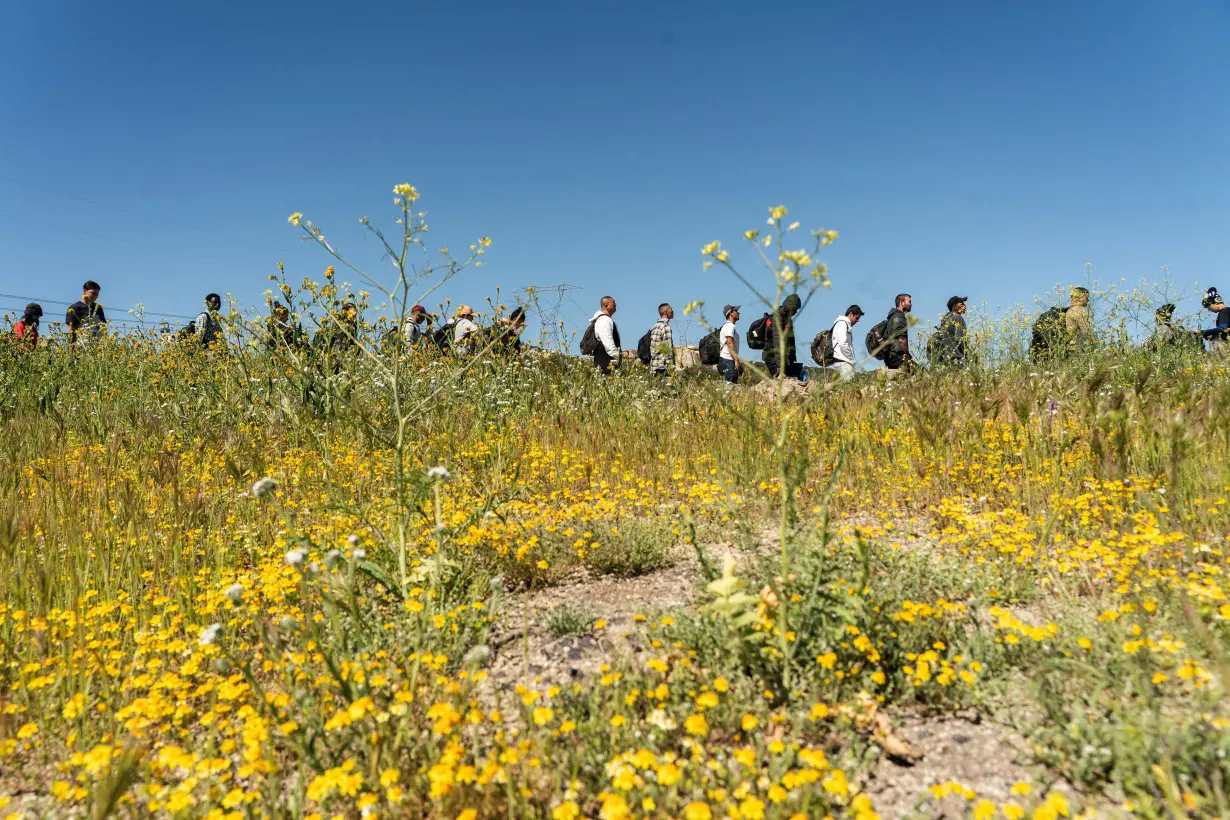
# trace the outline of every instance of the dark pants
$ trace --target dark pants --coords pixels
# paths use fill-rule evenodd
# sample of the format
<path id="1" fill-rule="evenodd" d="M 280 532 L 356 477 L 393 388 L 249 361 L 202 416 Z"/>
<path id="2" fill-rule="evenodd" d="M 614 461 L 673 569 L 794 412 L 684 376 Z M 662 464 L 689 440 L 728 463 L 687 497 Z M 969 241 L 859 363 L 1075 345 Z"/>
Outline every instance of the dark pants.
<path id="1" fill-rule="evenodd" d="M 594 355 L 594 364 L 603 375 L 609 375 L 611 366 L 613 360 L 606 351 L 604 347 L 599 346 Z"/>
<path id="2" fill-rule="evenodd" d="M 734 384 L 739 382 L 739 372 L 733 359 L 727 359 L 719 358 L 717 368 L 719 372 L 727 382 Z"/>
<path id="3" fill-rule="evenodd" d="M 803 368 L 800 362 L 787 362 L 784 369 L 784 376 L 796 379 L 801 379 Z M 777 362 L 765 362 L 771 376 L 775 378 L 778 377 L 780 371 Z"/>

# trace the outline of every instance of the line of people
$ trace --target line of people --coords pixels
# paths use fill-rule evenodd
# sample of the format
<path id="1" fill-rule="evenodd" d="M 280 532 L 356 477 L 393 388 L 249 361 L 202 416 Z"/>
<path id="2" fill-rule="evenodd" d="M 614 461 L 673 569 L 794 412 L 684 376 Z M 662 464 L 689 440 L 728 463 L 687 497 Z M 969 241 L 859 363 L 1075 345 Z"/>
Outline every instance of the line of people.
<path id="1" fill-rule="evenodd" d="M 742 306 L 727 303 L 723 308 L 723 323 L 699 341 L 700 363 L 714 366 L 728 383 L 737 383 L 745 371 L 742 343 L 757 351 L 769 376 L 807 380 L 808 372 L 798 358 L 794 324 L 803 304 L 798 294 L 788 294 L 778 308 L 752 321 L 742 338 L 738 330 Z M 432 345 L 440 351 L 471 355 L 490 346 L 498 352 L 519 355 L 526 322 L 525 308 L 518 307 L 486 329 L 479 325 L 469 304 L 458 307 L 450 320 L 436 328 L 434 316 L 421 304 L 412 306 L 401 327 L 390 331 L 382 341 L 385 347 Z M 309 347 L 335 354 L 357 347 L 360 336 L 358 307 L 348 301 L 326 319 L 310 342 L 285 305 L 274 300 L 266 326 L 265 344 L 271 348 L 305 349 Z M 1028 351 L 1034 362 L 1058 359 L 1088 344 L 1094 335 L 1087 288 L 1073 287 L 1068 305 L 1045 310 L 1034 323 Z M 1201 307 L 1216 315 L 1214 327 L 1196 331 L 1185 329 L 1174 320 L 1175 304 L 1165 304 L 1155 312 L 1155 331 L 1144 344 L 1155 351 L 1171 347 L 1203 350 L 1203 342 L 1230 343 L 1230 310 L 1216 287 L 1206 290 Z M 865 335 L 867 355 L 883 362 L 888 375 L 911 371 L 918 365 L 910 345 L 911 294 L 898 294 L 888 315 Z M 865 314 L 860 305 L 852 304 L 811 342 L 811 357 L 841 380 L 853 379 L 859 361 L 853 331 Z M 963 368 L 971 352 L 966 316 L 968 296 L 952 296 L 947 303 L 947 311 L 929 338 L 926 355 L 932 364 Z M 593 357 L 595 366 L 605 375 L 624 361 L 613 296 L 603 296 L 580 341 L 581 354 Z M 655 373 L 664 374 L 674 366 L 673 307 L 666 302 L 658 305 L 658 319 L 637 343 L 637 359 Z M 68 307 L 64 322 L 70 344 L 100 336 L 108 325 L 97 282 L 88 279 L 82 286 L 82 298 Z M 204 310 L 177 335 L 207 348 L 224 341 L 220 295 L 211 292 L 204 299 Z M 29 303 L 14 328 L 14 337 L 29 348 L 38 344 L 43 308 L 38 303 Z"/>

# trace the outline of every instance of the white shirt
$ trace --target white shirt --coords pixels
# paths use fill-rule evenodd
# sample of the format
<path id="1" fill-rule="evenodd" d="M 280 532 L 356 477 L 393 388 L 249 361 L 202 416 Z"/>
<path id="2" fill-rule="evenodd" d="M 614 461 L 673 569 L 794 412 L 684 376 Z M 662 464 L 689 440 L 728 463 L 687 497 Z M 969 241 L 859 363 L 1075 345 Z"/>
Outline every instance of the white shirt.
<path id="1" fill-rule="evenodd" d="M 475 322 L 468 318 L 461 318 L 455 323 L 454 330 L 454 345 L 468 345 L 467 337 L 471 334 L 479 332 L 480 328 Z"/>
<path id="2" fill-rule="evenodd" d="M 612 359 L 620 359 L 620 350 L 614 340 L 614 323 L 611 316 L 599 311 L 593 318 L 595 334 L 598 341 Z"/>
<path id="3" fill-rule="evenodd" d="M 832 330 L 833 355 L 835 360 L 845 362 L 852 365 L 856 364 L 854 358 L 851 323 L 847 316 L 843 315 L 837 318 Z"/>
<path id="4" fill-rule="evenodd" d="M 719 332 L 720 359 L 733 360 L 734 355 L 738 355 L 740 340 L 735 324 L 730 321 L 726 321 L 722 326 Z M 734 340 L 734 346 L 733 355 L 727 341 L 729 338 Z"/>

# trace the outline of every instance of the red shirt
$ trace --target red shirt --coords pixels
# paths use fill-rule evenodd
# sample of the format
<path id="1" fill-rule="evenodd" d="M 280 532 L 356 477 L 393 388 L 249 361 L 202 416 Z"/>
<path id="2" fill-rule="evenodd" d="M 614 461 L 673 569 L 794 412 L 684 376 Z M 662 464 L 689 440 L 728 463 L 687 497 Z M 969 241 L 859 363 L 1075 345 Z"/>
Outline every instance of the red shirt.
<path id="1" fill-rule="evenodd" d="M 37 325 L 27 326 L 23 320 L 16 323 L 14 327 L 15 334 L 17 339 L 27 341 L 32 348 L 37 345 L 39 335 Z"/>

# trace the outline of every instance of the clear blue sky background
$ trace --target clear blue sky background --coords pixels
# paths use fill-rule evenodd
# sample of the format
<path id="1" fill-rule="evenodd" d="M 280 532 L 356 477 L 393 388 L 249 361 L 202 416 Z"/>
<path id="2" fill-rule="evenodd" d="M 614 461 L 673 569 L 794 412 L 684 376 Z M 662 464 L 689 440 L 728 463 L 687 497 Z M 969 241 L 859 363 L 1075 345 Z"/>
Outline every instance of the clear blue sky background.
<path id="1" fill-rule="evenodd" d="M 1083 281 L 1087 261 L 1099 280 L 1158 278 L 1163 265 L 1177 285 L 1230 288 L 1230 6 L 1221 0 L 1179 2 L 804 2 L 779 4 L 672 2 L 430 3 L 90 2 L 5 3 L 0 49 L 0 292 L 72 301 L 85 277 L 97 279 L 113 316 L 137 301 L 160 313 L 193 315 L 210 289 L 257 305 L 277 261 L 294 276 L 317 275 L 329 261 L 321 250 L 300 243 L 285 217 L 303 210 L 342 250 L 379 275 L 387 264 L 358 228 L 358 216 L 392 222 L 391 185 L 407 180 L 420 188 L 437 243 L 461 248 L 480 234 L 494 238 L 487 266 L 446 289 L 456 304 L 531 284 L 577 284 L 562 317 L 577 328 L 606 291 L 616 296 L 626 343 L 650 325 L 657 303 L 706 299 L 712 317 L 723 302 L 751 299 L 728 274 L 701 271 L 700 246 L 713 238 L 735 247 L 744 228 L 763 226 L 767 206 L 784 202 L 805 227 L 836 228 L 842 235 L 828 256 L 834 282 L 801 316 L 800 335 L 810 337 L 853 300 L 878 317 L 899 289 L 916 293 L 916 314 L 930 322 L 951 294 L 969 295 L 974 311 L 1031 300 L 1061 282 Z"/>

